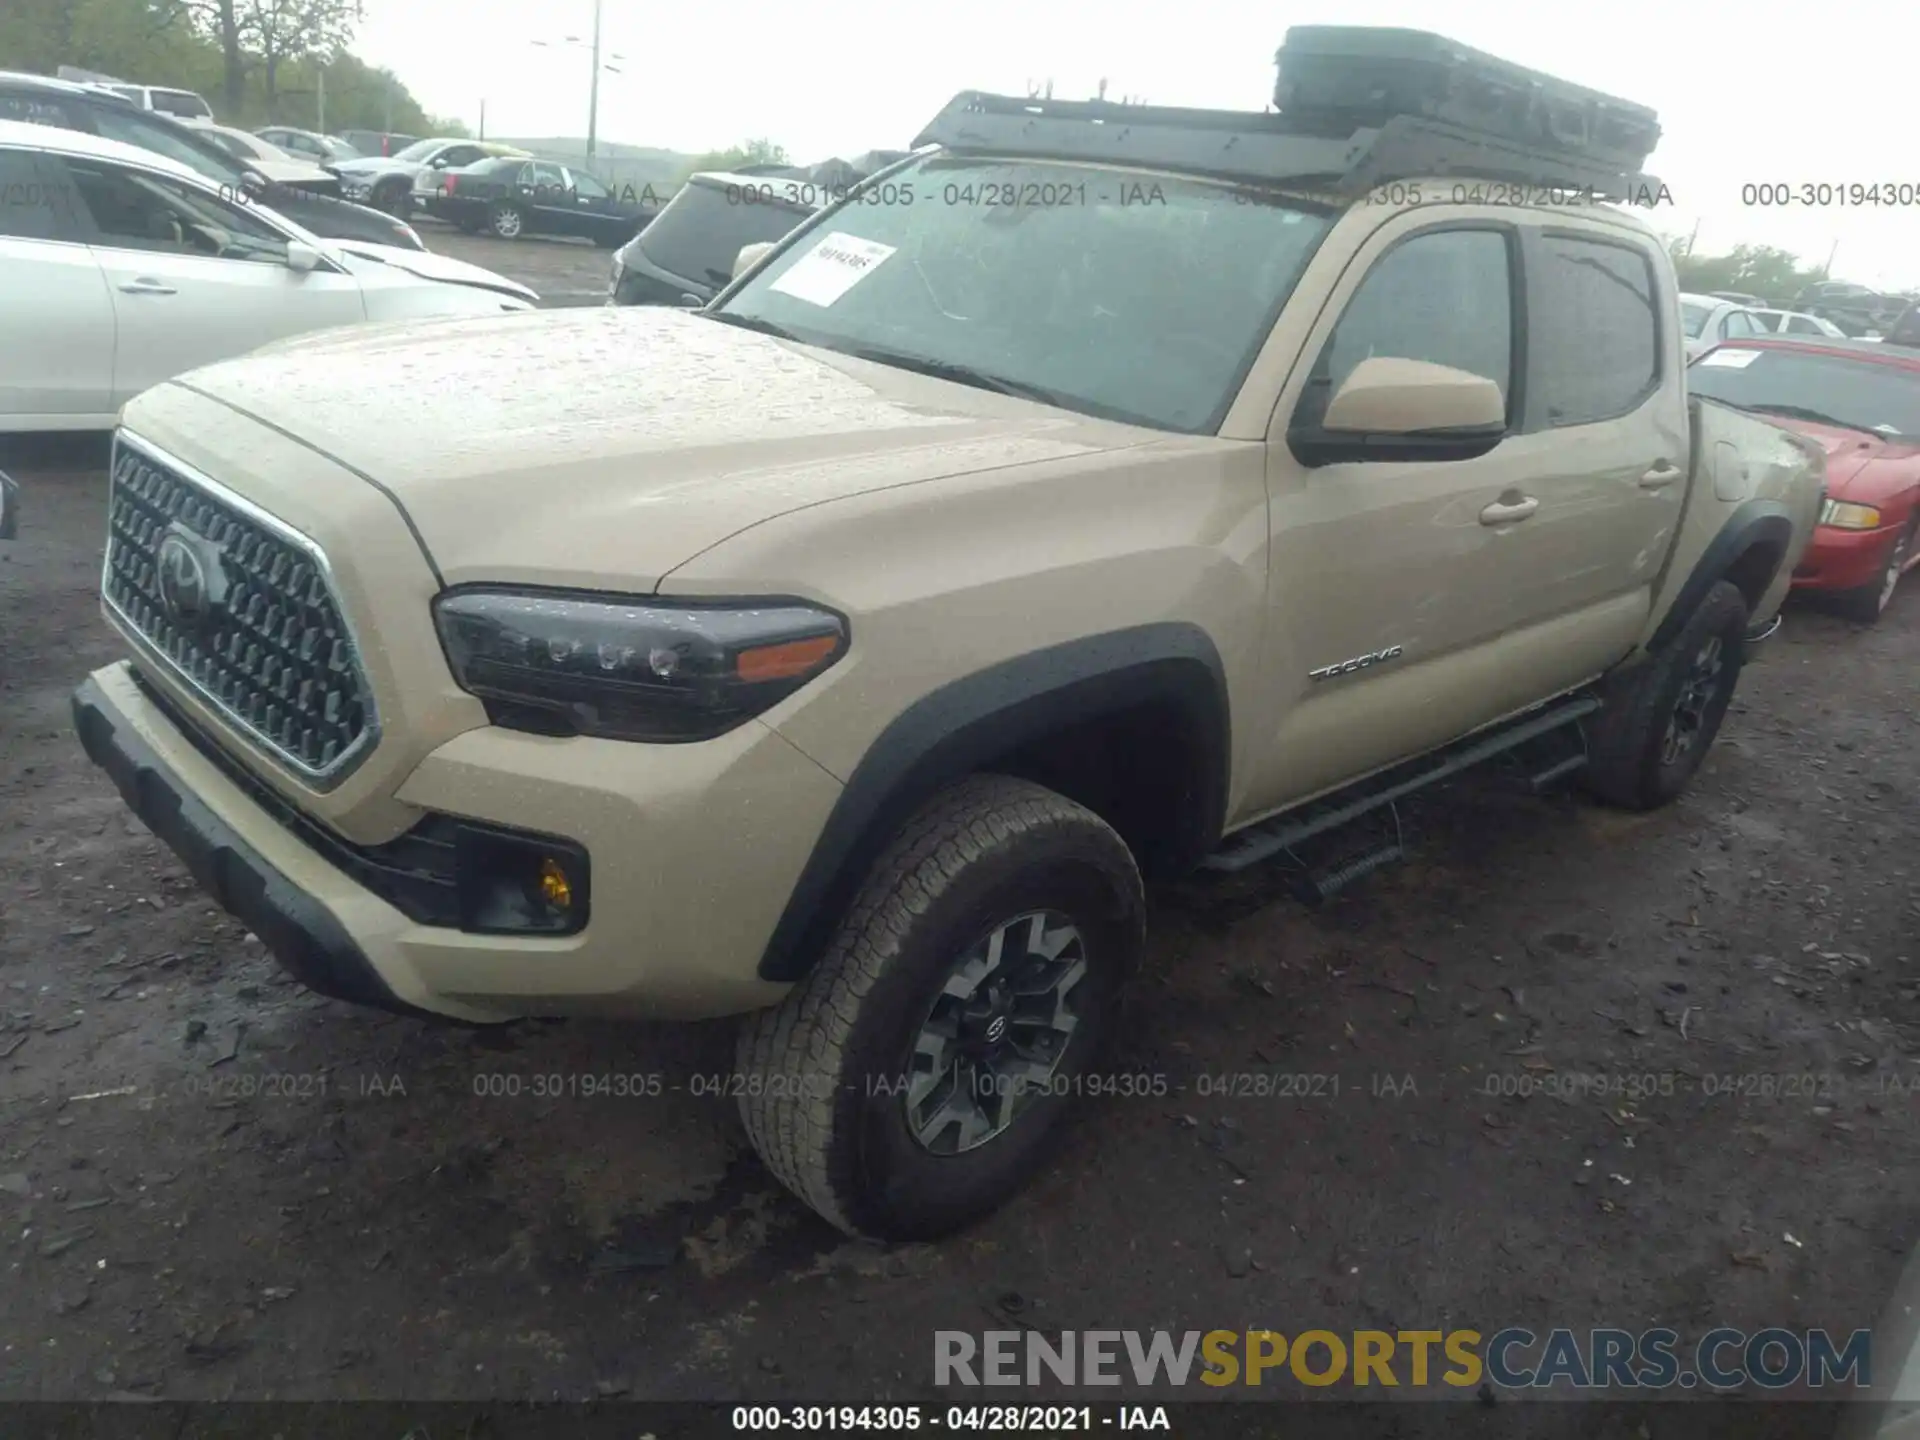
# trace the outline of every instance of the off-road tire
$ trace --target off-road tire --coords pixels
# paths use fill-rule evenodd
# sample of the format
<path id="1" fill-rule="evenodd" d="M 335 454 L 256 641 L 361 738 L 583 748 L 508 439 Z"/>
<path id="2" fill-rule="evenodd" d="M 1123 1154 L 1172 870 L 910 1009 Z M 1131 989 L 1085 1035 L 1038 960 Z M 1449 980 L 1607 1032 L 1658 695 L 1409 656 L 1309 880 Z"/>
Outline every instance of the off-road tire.
<path id="1" fill-rule="evenodd" d="M 524 216 L 519 207 L 507 202 L 494 202 L 488 211 L 487 228 L 497 238 L 511 240 L 520 238 L 524 233 Z"/>
<path id="2" fill-rule="evenodd" d="M 742 1118 L 752 1143 L 773 1174 L 806 1204 L 847 1234 L 883 1240 L 928 1240 L 952 1232 L 999 1207 L 1050 1157 L 1063 1113 L 1079 1095 L 1098 1088 L 1084 1083 L 1114 1026 L 1121 982 L 1135 964 L 1145 935 L 1142 883 L 1134 858 L 1118 833 L 1085 807 L 1038 785 L 1005 776 L 981 775 L 959 782 L 920 808 L 879 858 L 817 965 L 779 1005 L 747 1019 L 738 1046 Z M 1087 1010 L 1061 1056 L 1057 1081 L 1004 1131 L 959 1155 L 936 1155 L 914 1138 L 901 1097 L 885 1089 L 906 1071 L 923 1019 L 960 956 L 1005 920 L 1040 909 L 1062 912 L 1079 930 L 1085 946 Z"/>
<path id="3" fill-rule="evenodd" d="M 1914 543 L 1920 536 L 1920 515 L 1917 515 L 1894 542 L 1884 566 L 1870 584 L 1835 594 L 1834 601 L 1836 608 L 1849 619 L 1865 624 L 1876 624 L 1890 604 L 1904 566 L 1912 556 Z"/>
<path id="4" fill-rule="evenodd" d="M 1581 779 L 1585 789 L 1607 803 L 1634 810 L 1651 810 L 1671 802 L 1686 788 L 1711 746 L 1732 698 L 1745 657 L 1748 606 L 1740 590 L 1723 580 L 1709 589 L 1677 635 L 1647 661 L 1603 689 L 1604 707 L 1590 733 L 1590 759 Z M 1669 725 L 1686 689 L 1697 657 L 1717 638 L 1723 667 L 1691 744 L 1675 762 L 1668 763 L 1664 755 Z"/>

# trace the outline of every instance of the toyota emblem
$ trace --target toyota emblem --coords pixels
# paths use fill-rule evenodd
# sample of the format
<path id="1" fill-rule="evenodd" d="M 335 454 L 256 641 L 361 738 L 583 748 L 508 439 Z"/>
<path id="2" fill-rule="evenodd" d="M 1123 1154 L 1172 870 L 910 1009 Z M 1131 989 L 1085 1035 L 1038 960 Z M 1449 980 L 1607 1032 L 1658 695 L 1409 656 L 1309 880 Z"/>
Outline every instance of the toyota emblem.
<path id="1" fill-rule="evenodd" d="M 177 522 L 164 535 L 155 554 L 156 583 L 163 609 L 178 624 L 191 628 L 202 626 L 224 601 L 225 577 L 217 548 L 201 536 Z"/>

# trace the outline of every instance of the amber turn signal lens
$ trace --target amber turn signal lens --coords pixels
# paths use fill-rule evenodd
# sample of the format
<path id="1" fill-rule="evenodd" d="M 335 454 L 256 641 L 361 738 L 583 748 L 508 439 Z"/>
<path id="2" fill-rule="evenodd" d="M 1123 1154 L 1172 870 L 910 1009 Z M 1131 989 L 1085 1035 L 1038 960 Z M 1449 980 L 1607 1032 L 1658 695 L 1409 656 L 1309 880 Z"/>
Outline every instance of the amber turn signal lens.
<path id="1" fill-rule="evenodd" d="M 539 879 L 542 899 L 553 908 L 564 911 L 572 906 L 572 887 L 562 867 L 552 858 L 542 860 Z"/>
<path id="2" fill-rule="evenodd" d="M 827 635 L 745 650 L 737 656 L 736 673 L 745 682 L 763 682 L 790 679 L 805 675 L 834 654 L 839 642 L 839 636 Z"/>

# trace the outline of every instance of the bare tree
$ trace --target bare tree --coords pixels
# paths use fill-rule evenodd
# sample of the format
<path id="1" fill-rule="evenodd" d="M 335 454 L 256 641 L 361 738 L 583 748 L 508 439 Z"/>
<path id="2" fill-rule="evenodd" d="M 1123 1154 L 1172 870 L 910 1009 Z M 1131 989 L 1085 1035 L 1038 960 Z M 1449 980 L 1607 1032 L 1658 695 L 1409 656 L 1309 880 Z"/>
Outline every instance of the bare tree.
<path id="1" fill-rule="evenodd" d="M 247 0 L 169 0 L 170 13 L 184 16 L 194 29 L 214 40 L 221 48 L 223 59 L 223 89 L 226 113 L 232 117 L 241 107 L 247 63 L 243 45 L 242 6 Z"/>

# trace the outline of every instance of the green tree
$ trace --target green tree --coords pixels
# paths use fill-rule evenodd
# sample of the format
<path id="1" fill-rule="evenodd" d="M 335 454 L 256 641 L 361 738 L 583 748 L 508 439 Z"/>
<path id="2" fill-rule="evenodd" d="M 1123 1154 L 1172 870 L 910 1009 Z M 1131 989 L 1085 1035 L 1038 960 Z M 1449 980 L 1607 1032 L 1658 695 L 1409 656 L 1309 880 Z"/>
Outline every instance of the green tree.
<path id="1" fill-rule="evenodd" d="M 732 171 L 746 165 L 791 164 L 790 156 L 784 147 L 766 138 L 746 140 L 732 148 L 702 154 L 684 168 L 676 183 L 682 183 L 693 173 L 717 171 Z"/>
<path id="2" fill-rule="evenodd" d="M 1776 305 L 1790 306 L 1795 296 L 1807 285 L 1825 278 L 1823 268 L 1802 264 L 1797 256 L 1776 247 L 1741 244 L 1725 255 L 1704 255 L 1692 251 L 1684 238 L 1669 242 L 1681 291 L 1704 294 L 1719 291 L 1735 291 L 1756 295 Z"/>

